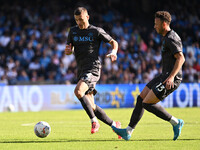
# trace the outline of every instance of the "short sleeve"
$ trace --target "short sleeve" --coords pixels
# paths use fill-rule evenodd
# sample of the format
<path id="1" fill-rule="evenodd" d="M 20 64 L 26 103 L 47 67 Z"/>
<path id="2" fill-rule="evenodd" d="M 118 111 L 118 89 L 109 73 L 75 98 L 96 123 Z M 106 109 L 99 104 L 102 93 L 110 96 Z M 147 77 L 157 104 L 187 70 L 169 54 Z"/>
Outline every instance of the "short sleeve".
<path id="1" fill-rule="evenodd" d="M 181 40 L 177 40 L 171 39 L 169 38 L 167 41 L 167 45 L 173 55 L 174 54 L 180 52 L 182 52 L 182 45 Z"/>
<path id="2" fill-rule="evenodd" d="M 100 39 L 101 40 L 105 42 L 106 43 L 110 42 L 112 39 L 112 37 L 108 34 L 101 28 L 98 28 L 98 36 Z"/>

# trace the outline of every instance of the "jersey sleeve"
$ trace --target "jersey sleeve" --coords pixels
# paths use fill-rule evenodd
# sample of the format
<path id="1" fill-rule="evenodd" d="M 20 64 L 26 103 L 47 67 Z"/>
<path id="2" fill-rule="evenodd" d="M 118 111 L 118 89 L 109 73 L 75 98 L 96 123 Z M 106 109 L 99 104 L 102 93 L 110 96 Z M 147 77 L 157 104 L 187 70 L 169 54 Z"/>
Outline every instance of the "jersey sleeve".
<path id="1" fill-rule="evenodd" d="M 71 29 L 70 29 L 67 39 L 67 43 L 69 46 L 70 42 L 73 46 L 72 34 L 71 33 Z"/>
<path id="2" fill-rule="evenodd" d="M 101 28 L 98 28 L 98 36 L 100 39 L 101 40 L 105 42 L 106 43 L 107 43 L 112 40 L 112 37 L 108 34 Z"/>
<path id="3" fill-rule="evenodd" d="M 182 52 L 182 45 L 181 40 L 176 40 L 169 38 L 167 43 L 168 47 L 170 50 L 172 54 L 179 53 L 177 52 Z"/>

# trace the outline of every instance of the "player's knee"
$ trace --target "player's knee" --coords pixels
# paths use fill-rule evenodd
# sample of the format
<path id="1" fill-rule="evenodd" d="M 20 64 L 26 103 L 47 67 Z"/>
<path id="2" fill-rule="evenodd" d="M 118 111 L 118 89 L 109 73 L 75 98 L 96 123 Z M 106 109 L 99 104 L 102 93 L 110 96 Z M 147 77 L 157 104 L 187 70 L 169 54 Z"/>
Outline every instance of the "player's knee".
<path id="1" fill-rule="evenodd" d="M 92 108 L 94 112 L 96 108 L 96 104 L 92 104 Z"/>
<path id="2" fill-rule="evenodd" d="M 97 107 L 95 103 L 94 105 L 94 109 L 95 111 Z"/>
<path id="3" fill-rule="evenodd" d="M 74 93 L 75 94 L 77 98 L 82 98 L 84 96 L 84 92 L 79 89 L 75 88 Z"/>

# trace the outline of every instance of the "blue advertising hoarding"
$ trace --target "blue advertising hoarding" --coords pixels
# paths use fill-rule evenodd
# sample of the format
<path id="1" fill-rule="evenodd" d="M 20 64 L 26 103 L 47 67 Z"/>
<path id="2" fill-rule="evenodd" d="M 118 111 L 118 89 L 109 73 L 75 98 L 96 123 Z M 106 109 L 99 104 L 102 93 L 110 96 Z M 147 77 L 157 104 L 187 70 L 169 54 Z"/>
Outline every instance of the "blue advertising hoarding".
<path id="1" fill-rule="evenodd" d="M 79 109 L 82 107 L 78 99 L 75 97 L 74 92 L 75 85 L 31 85 L 27 86 L 0 86 L 0 112 L 5 112 L 10 104 L 14 106 L 16 112 L 21 111 L 30 111 L 53 110 Z M 96 104 L 104 108 L 117 108 L 134 107 L 135 101 L 138 96 L 145 86 L 145 84 L 113 84 L 111 85 L 97 85 L 96 88 L 98 92 L 95 97 Z M 177 90 L 170 95 L 159 104 L 167 108 L 172 107 L 200 107 L 200 83 L 194 83 L 188 84 L 182 83 Z"/>

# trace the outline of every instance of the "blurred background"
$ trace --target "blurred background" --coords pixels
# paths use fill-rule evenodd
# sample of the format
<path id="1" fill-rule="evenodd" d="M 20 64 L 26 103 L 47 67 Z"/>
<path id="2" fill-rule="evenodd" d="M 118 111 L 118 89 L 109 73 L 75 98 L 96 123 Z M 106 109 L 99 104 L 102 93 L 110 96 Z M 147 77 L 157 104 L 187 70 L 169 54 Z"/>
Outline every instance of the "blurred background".
<path id="1" fill-rule="evenodd" d="M 103 65 L 101 78 L 99 84 L 118 84 L 147 83 L 158 74 L 161 72 L 161 36 L 156 33 L 153 27 L 154 23 L 154 13 L 159 10 L 166 10 L 170 12 L 172 16 L 171 28 L 177 32 L 181 38 L 183 43 L 183 51 L 186 61 L 183 67 L 183 82 L 195 82 L 200 83 L 200 50 L 199 46 L 200 42 L 200 0 L 177 0 L 173 1 L 155 0 L 135 0 L 131 1 L 125 0 L 89 0 L 85 1 L 63 0 L 31 0 L 27 1 L 15 0 L 8 0 L 4 1 L 0 0 L 0 80 L 1 84 L 12 85 L 37 84 L 76 84 L 76 63 L 73 55 L 67 56 L 64 52 L 68 34 L 70 27 L 75 25 L 73 14 L 74 9 L 79 6 L 83 6 L 88 9 L 90 17 L 90 23 L 96 26 L 100 26 L 114 38 L 118 41 L 119 45 L 118 58 L 117 62 L 113 63 L 104 56 L 112 49 L 108 44 L 102 43 L 99 51 L 101 60 Z"/>

